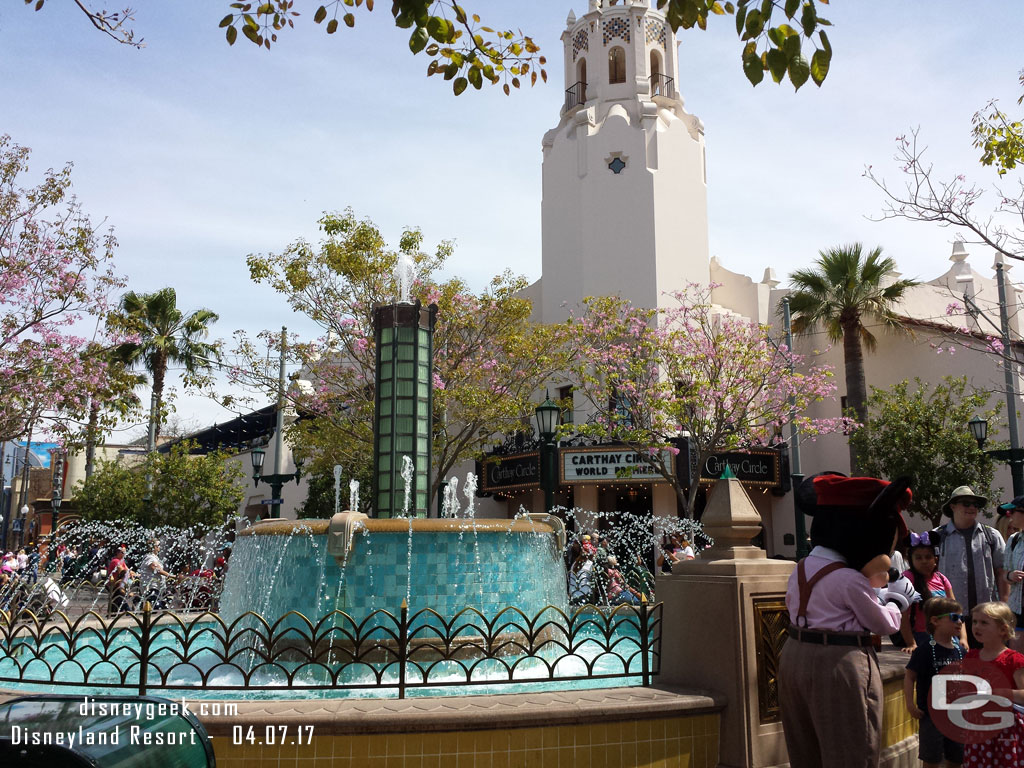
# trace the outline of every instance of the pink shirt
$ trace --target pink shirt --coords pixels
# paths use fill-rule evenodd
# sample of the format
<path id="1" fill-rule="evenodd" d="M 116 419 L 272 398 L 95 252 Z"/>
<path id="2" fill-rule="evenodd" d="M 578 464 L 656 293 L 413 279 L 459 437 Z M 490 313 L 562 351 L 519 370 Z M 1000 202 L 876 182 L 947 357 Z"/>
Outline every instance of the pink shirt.
<path id="1" fill-rule="evenodd" d="M 926 582 L 926 594 L 922 594 L 922 602 L 916 604 L 916 608 L 911 608 L 914 619 L 912 631 L 916 633 L 927 633 L 926 618 L 922 608 L 923 602 L 932 597 L 953 597 L 953 589 L 948 579 L 937 569 Z M 914 573 L 908 568 L 902 575 L 914 583 Z"/>
<path id="2" fill-rule="evenodd" d="M 842 632 L 870 632 L 882 635 L 893 634 L 900 629 L 901 613 L 898 607 L 892 604 L 880 605 L 876 595 L 867 578 L 858 571 L 848 567 L 844 567 L 826 575 L 813 587 L 806 611 L 806 625 L 796 623 L 799 606 L 798 570 L 794 570 L 790 577 L 786 597 L 786 605 L 793 625 L 814 629 Z M 837 559 L 837 554 L 822 547 L 817 547 L 805 560 L 805 570 L 808 581 L 819 570 Z"/>

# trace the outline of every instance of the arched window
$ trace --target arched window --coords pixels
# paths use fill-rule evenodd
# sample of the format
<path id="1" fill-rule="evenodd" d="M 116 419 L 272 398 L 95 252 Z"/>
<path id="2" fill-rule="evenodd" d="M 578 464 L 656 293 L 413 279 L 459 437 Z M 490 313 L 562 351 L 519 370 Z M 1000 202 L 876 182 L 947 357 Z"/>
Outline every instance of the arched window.
<path id="1" fill-rule="evenodd" d="M 666 90 L 666 83 L 667 79 L 662 75 L 661 68 L 661 58 L 659 52 L 655 50 L 650 50 L 650 83 L 651 95 L 667 95 Z"/>
<path id="2" fill-rule="evenodd" d="M 616 46 L 609 51 L 609 84 L 624 83 L 626 80 L 625 54 L 623 48 Z"/>
<path id="3" fill-rule="evenodd" d="M 577 77 L 576 79 L 580 89 L 579 97 L 581 102 L 585 102 L 587 98 L 586 94 L 587 78 L 587 67 L 585 58 L 581 58 L 577 64 Z"/>

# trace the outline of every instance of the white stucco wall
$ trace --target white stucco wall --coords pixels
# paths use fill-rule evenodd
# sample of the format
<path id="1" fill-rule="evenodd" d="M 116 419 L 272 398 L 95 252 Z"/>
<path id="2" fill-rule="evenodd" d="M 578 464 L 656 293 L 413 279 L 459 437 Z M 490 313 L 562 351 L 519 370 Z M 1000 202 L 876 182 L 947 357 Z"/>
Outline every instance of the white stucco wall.
<path id="1" fill-rule="evenodd" d="M 107 444 L 96 447 L 94 457 L 94 469 L 98 467 L 101 460 L 106 461 L 120 461 L 129 466 L 139 463 L 144 459 L 144 446 L 119 444 Z M 74 494 L 76 486 L 84 482 L 85 476 L 86 455 L 84 449 L 71 453 L 66 460 L 66 471 L 63 498 L 70 499 Z"/>
<path id="2" fill-rule="evenodd" d="M 960 315 L 947 316 L 946 307 L 952 303 L 963 305 L 962 295 L 966 289 L 985 314 L 998 323 L 999 305 L 996 282 L 990 270 L 976 271 L 965 259 L 953 257 L 953 267 L 941 275 L 911 290 L 897 309 L 898 314 L 922 322 L 909 324 L 914 335 L 884 333 L 876 328 L 877 349 L 864 355 L 865 376 L 869 387 L 884 388 L 917 377 L 927 384 L 939 382 L 945 376 L 966 376 L 969 388 L 992 392 L 990 403 L 1005 403 L 1004 374 L 997 357 L 986 350 L 986 341 L 954 332 L 960 326 L 986 334 L 995 334 L 995 328 L 982 317 L 975 321 Z M 834 369 L 837 388 L 835 399 L 812 406 L 807 415 L 818 418 L 840 416 L 840 398 L 846 394 L 842 342 L 833 345 L 819 328 L 819 333 L 794 339 L 794 352 L 806 356 L 806 364 L 828 364 Z M 850 472 L 848 444 L 844 435 L 828 435 L 817 438 L 805 438 L 801 445 L 802 472 L 807 475 L 827 470 Z M 776 501 L 774 512 L 774 544 L 784 552 L 793 550 L 782 545 L 782 536 L 795 530 L 791 497 Z M 1018 328 L 1020 316 L 1020 290 L 1011 283 L 1013 274 L 1007 271 L 1007 302 L 1011 328 Z M 1001 488 L 1004 501 L 1013 493 L 1008 466 L 999 466 L 993 485 Z M 772 315 L 787 290 L 777 289 L 771 295 Z M 990 439 L 1007 439 L 1006 426 L 998 433 L 990 434 Z M 913 520 L 910 525 L 919 531 L 928 525 L 922 520 Z M 980 263 L 987 262 L 991 254 L 980 254 L 973 259 Z M 948 330 L 930 327 L 924 323 L 948 325 Z M 1018 394 L 1024 382 L 1017 376 Z M 942 256 L 937 256 L 935 264 L 942 265 Z M 1018 410 L 1018 430 L 1023 428 Z M 781 334 L 781 321 L 775 323 Z"/>

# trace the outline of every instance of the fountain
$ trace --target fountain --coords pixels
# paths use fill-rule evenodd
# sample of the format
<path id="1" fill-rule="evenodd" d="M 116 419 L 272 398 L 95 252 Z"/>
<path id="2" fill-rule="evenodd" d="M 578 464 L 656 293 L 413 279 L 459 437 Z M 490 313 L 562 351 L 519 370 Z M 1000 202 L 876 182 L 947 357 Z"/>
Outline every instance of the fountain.
<path id="1" fill-rule="evenodd" d="M 263 616 L 282 616 L 291 610 L 313 619 L 333 610 L 342 611 L 358 624 L 380 608 L 395 614 L 403 603 L 412 615 L 430 609 L 441 617 L 451 617 L 468 608 L 490 617 L 511 606 L 533 616 L 549 605 L 565 611 L 564 527 L 559 519 L 544 515 L 515 520 L 475 518 L 476 475 L 470 473 L 463 488 L 467 501 L 466 518 L 454 518 L 456 480 L 445 486 L 446 502 L 443 519 L 428 519 L 431 456 L 429 419 L 432 387 L 432 337 L 437 315 L 437 305 L 423 306 L 408 296 L 416 274 L 412 262 L 403 254 L 395 271 L 400 300 L 373 310 L 377 356 L 376 406 L 374 420 L 374 518 L 357 511 L 358 484 L 350 485 L 350 510 L 335 513 L 331 520 L 265 520 L 238 534 L 221 602 L 221 615 L 232 621 L 256 605 Z M 252 595 L 252 583 L 261 584 L 262 594 Z M 339 471 L 335 483 L 336 509 L 339 491 Z"/>
<path id="2" fill-rule="evenodd" d="M 349 484 L 349 510 L 341 508 L 341 467 L 334 469 L 335 514 L 328 520 L 264 520 L 235 533 L 223 590 L 200 601 L 181 600 L 162 612 L 141 601 L 131 611 L 107 618 L 99 592 L 74 614 L 57 611 L 47 618 L 23 612 L 0 613 L 0 688 L 28 691 L 74 689 L 78 694 L 167 692 L 172 696 L 253 702 L 234 718 L 206 720 L 218 755 L 242 756 L 238 733 L 266 721 L 266 739 L 273 737 L 271 722 L 250 707 L 263 700 L 283 700 L 288 712 L 305 711 L 302 700 L 530 692 L 650 684 L 660 665 L 661 605 L 651 605 L 653 579 L 647 571 L 638 585 L 638 605 L 610 605 L 612 596 L 597 582 L 591 599 L 605 604 L 568 607 L 566 555 L 578 550 L 583 521 L 595 526 L 602 515 L 580 514 L 570 537 L 563 522 L 578 517 L 574 509 L 491 520 L 475 516 L 476 476 L 470 473 L 461 486 L 466 505 L 460 509 L 457 478 L 444 483 L 441 517 L 429 518 L 432 333 L 438 309 L 407 300 L 412 265 L 402 264 L 400 302 L 375 309 L 377 363 L 372 516 L 358 512 L 359 484 Z M 624 573 L 650 559 L 652 520 L 615 515 L 608 552 L 619 551 Z M 690 732 L 692 719 L 721 706 L 711 699 L 650 692 L 645 711 Z M 362 765 L 375 744 L 421 744 L 408 735 L 424 727 L 413 719 L 396 736 L 394 714 L 386 716 L 388 736 L 369 736 L 368 745 L 328 735 L 334 757 L 347 748 L 352 760 L 331 764 Z M 216 536 L 190 533 L 196 550 L 174 555 L 190 572 L 205 573 L 228 544 Z M 557 698 L 528 716 L 532 722 L 573 723 L 580 717 L 575 704 Z M 519 749 L 497 737 L 509 723 L 467 725 L 460 716 L 445 726 L 452 734 L 473 726 L 511 754 Z M 318 708 L 309 717 L 333 734 L 345 734 L 349 717 Z M 640 712 L 632 695 L 627 702 L 602 704 L 601 719 L 630 720 Z M 89 525 L 61 533 L 116 543 L 125 536 L 122 528 L 90 532 Z M 425 758 L 462 752 L 461 746 L 420 747 Z M 137 560 L 153 532 L 141 532 L 132 540 Z M 639 743 L 640 737 L 623 730 L 614 745 Z"/>
<path id="3" fill-rule="evenodd" d="M 398 268 L 399 302 L 374 309 L 377 369 L 374 427 L 373 516 L 358 512 L 359 483 L 349 483 L 349 509 L 340 511 L 342 467 L 334 467 L 335 513 L 330 520 L 263 520 L 236 533 L 222 591 L 212 591 L 214 555 L 227 545 L 215 534 L 188 533 L 181 539 L 199 543 L 191 553 L 173 541 L 164 551 L 196 579 L 192 595 L 167 606 L 177 613 L 151 618 L 139 597 L 115 623 L 138 624 L 111 648 L 111 637 L 102 630 L 105 598 L 98 589 L 79 611 L 88 621 L 65 615 L 73 641 L 29 615 L 35 626 L 10 626 L 18 617 L 8 615 L 7 644 L 17 641 L 25 659 L 32 644 L 41 680 L 55 683 L 62 673 L 83 684 L 173 687 L 192 681 L 223 692 L 281 689 L 350 696 L 354 690 L 377 689 L 378 695 L 405 695 L 405 687 L 528 680 L 533 682 L 615 680 L 617 684 L 648 682 L 657 657 L 646 601 L 652 599 L 651 520 L 615 516 L 608 552 L 622 556 L 621 574 L 640 612 L 587 608 L 569 612 L 566 564 L 578 553 L 583 519 L 592 525 L 602 516 L 563 510 L 558 514 L 521 512 L 512 519 L 486 519 L 475 516 L 476 476 L 470 472 L 462 486 L 465 508 L 460 510 L 457 478 L 444 483 L 441 518 L 429 518 L 432 335 L 438 310 L 408 299 L 415 272 L 407 259 Z M 98 530 L 92 523 L 61 535 L 117 542 L 123 529 Z M 0 659 L 0 679 L 33 680 L 13 655 Z M 613 604 L 619 601 L 600 577 L 581 601 Z M 158 637 L 161 642 L 117 656 L 123 643 L 134 636 L 143 645 Z M 132 553 L 138 562 L 154 532 L 139 532 Z M 139 657 L 160 661 L 154 673 L 141 675 Z M 154 621 L 169 622 L 169 629 L 152 634 L 144 628 Z M 564 520 L 577 530 L 570 543 Z M 215 607 L 217 615 L 195 614 Z M 352 668 L 368 665 L 358 676 Z"/>

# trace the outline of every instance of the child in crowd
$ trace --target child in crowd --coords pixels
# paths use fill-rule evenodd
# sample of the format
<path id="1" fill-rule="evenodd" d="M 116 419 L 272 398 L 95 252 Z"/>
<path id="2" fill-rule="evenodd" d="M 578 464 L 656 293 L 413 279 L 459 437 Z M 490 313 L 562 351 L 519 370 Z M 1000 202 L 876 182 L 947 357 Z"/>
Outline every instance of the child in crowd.
<path id="1" fill-rule="evenodd" d="M 1013 687 L 1012 697 L 1016 704 L 1024 703 L 1024 655 L 1007 648 L 1014 635 L 1015 615 L 1005 603 L 987 602 L 978 605 L 971 612 L 974 637 L 982 647 L 969 650 L 965 657 L 965 664 L 973 659 L 988 663 L 996 667 Z M 978 743 L 967 744 L 964 749 L 963 768 L 999 768 L 1024 765 L 1024 716 L 1015 708 L 1013 725 L 999 731 L 992 732 L 988 740 Z"/>
<path id="2" fill-rule="evenodd" d="M 928 699 L 933 677 L 946 665 L 957 664 L 964 658 L 966 651 L 960 640 L 964 618 L 960 604 L 948 597 L 933 597 L 927 601 L 921 613 L 929 633 L 928 640 L 917 644 L 906 666 L 904 682 L 904 697 L 906 707 L 911 716 L 919 721 L 919 756 L 924 768 L 938 768 L 944 758 L 949 765 L 957 765 L 963 762 L 964 746 L 946 737 L 938 730 L 928 714 Z"/>
<path id="3" fill-rule="evenodd" d="M 909 566 L 902 574 L 913 583 L 915 589 L 922 597 L 922 603 L 913 603 L 902 616 L 901 633 L 905 646 L 902 650 L 911 655 L 918 644 L 927 644 L 930 639 L 930 633 L 926 625 L 924 606 L 930 598 L 940 597 L 955 599 L 952 586 L 946 576 L 938 570 L 939 559 L 930 533 L 926 531 L 920 534 L 911 533 L 906 541 Z M 962 646 L 967 647 L 966 630 L 964 628 L 960 636 Z"/>
<path id="4" fill-rule="evenodd" d="M 641 601 L 640 593 L 626 583 L 624 577 L 618 569 L 618 562 L 615 556 L 610 555 L 607 559 L 607 567 L 606 571 L 608 587 L 608 602 L 612 605 L 626 604 L 633 605 L 639 605 Z"/>

